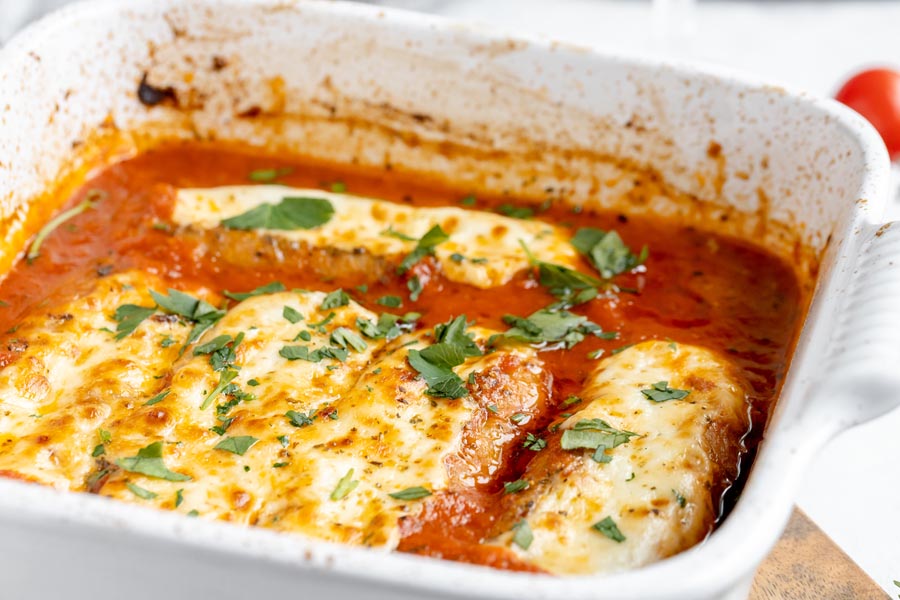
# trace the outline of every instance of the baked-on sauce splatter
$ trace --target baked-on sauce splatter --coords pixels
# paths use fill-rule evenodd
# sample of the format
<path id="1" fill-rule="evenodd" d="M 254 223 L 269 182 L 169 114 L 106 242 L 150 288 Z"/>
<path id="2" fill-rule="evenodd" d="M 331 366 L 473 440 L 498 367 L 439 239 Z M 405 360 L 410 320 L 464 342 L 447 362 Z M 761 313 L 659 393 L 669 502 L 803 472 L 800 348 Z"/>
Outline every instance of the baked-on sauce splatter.
<path id="1" fill-rule="evenodd" d="M 325 256 L 307 256 L 300 269 L 296 260 L 279 260 L 281 249 L 251 233 L 222 231 L 208 236 L 179 236 L 166 224 L 172 212 L 175 188 L 246 184 L 253 170 L 292 167 L 278 182 L 288 185 L 329 189 L 333 182 L 342 182 L 349 193 L 423 206 L 458 205 L 472 190 L 451 188 L 417 176 L 381 170 L 322 164 L 223 145 L 180 143 L 163 146 L 110 166 L 89 180 L 63 207 L 75 206 L 95 189 L 106 193 L 96 209 L 84 211 L 48 236 L 36 261 L 19 261 L 0 285 L 0 331 L 8 332 L 0 348 L 0 367 L 16 359 L 17 349 L 10 332 L 24 315 L 45 312 L 97 278 L 135 267 L 159 275 L 175 287 L 246 291 L 276 280 L 291 288 L 326 290 L 368 284 L 367 292 L 354 291 L 353 298 L 376 313 L 386 310 L 374 300 L 388 294 L 409 297 L 405 279 L 389 271 L 375 273 L 343 268 L 351 263 L 330 264 Z M 543 420 L 551 423 L 566 397 L 576 392 L 597 361 L 588 355 L 599 348 L 607 351 L 648 339 L 669 339 L 722 351 L 744 370 L 752 384 L 752 416 L 755 432 L 761 432 L 787 366 L 803 305 L 800 289 L 791 269 L 777 258 L 752 245 L 655 218 L 633 218 L 623 214 L 574 210 L 560 202 L 548 202 L 537 210 L 535 218 L 572 228 L 588 226 L 617 231 L 631 249 L 650 248 L 645 270 L 618 276 L 617 285 L 637 291 L 598 299 L 574 308 L 607 331 L 619 332 L 618 340 L 589 339 L 569 351 L 549 351 L 541 354 L 554 376 L 552 411 Z M 446 494 L 429 503 L 423 519 L 407 519 L 402 526 L 401 550 L 509 568 L 529 568 L 477 543 L 494 518 L 491 512 L 498 489 L 483 489 L 461 494 Z M 483 326 L 505 331 L 504 314 L 528 315 L 555 300 L 529 273 L 521 273 L 504 287 L 485 290 L 445 280 L 434 263 L 427 259 L 416 268 L 426 287 L 416 303 L 406 301 L 403 309 L 421 312 L 420 327 L 430 327 L 463 313 Z M 470 210 L 492 211 L 515 198 L 478 196 Z M 522 461 L 512 460 L 508 466 L 510 477 L 521 471 Z M 207 245 L 204 252 L 195 252 L 199 243 Z M 593 272 L 586 262 L 581 270 Z"/>

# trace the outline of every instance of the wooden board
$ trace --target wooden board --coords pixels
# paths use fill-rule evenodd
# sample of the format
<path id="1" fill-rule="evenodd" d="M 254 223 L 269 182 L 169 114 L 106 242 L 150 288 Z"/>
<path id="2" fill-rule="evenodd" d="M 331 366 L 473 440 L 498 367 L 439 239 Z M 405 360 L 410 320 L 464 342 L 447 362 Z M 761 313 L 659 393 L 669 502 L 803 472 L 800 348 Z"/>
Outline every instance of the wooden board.
<path id="1" fill-rule="evenodd" d="M 891 598 L 820 529 L 799 509 L 795 508 L 786 530 L 768 558 L 761 565 L 754 580 L 749 600 L 882 600 Z"/>

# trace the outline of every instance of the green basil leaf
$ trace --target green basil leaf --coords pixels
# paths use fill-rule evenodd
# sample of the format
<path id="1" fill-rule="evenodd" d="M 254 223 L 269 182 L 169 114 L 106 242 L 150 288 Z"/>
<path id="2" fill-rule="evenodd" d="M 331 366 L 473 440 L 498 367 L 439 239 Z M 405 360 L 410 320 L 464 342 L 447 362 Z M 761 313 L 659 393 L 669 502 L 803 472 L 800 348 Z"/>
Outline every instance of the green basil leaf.
<path id="1" fill-rule="evenodd" d="M 322 303 L 320 309 L 325 310 L 349 305 L 350 300 L 349 296 L 344 290 L 339 288 L 339 289 L 333 291 L 326 295 Z"/>
<path id="2" fill-rule="evenodd" d="M 434 254 L 434 248 L 438 245 L 448 240 L 449 236 L 439 225 L 435 225 L 419 239 L 416 246 L 413 251 L 404 258 L 397 269 L 398 274 L 405 274 L 409 269 L 423 258 Z"/>
<path id="3" fill-rule="evenodd" d="M 342 348 L 351 348 L 357 352 L 361 352 L 367 348 L 366 342 L 351 330 L 345 327 L 338 327 L 331 333 L 330 342 Z"/>
<path id="4" fill-rule="evenodd" d="M 252 436 L 234 436 L 232 437 L 228 437 L 218 443 L 215 447 L 215 449 L 226 451 L 243 457 L 247 450 L 259 441 L 258 439 Z"/>
<path id="5" fill-rule="evenodd" d="M 334 213 L 334 207 L 328 199 L 305 197 L 285 197 L 277 204 L 264 203 L 242 214 L 224 220 L 220 223 L 226 228 L 243 230 L 258 229 L 290 230 L 303 229 L 311 229 L 322 225 L 330 221 Z"/>
<path id="6" fill-rule="evenodd" d="M 593 524 L 592 528 L 599 532 L 608 538 L 618 543 L 625 541 L 626 537 L 621 532 L 611 517 L 608 516 L 598 522 Z"/>
<path id="7" fill-rule="evenodd" d="M 514 525 L 512 531 L 513 531 L 512 542 L 524 550 L 528 549 L 532 543 L 534 538 L 533 533 L 527 521 L 523 519 Z"/>
<path id="8" fill-rule="evenodd" d="M 117 308 L 114 314 L 113 319 L 117 322 L 115 339 L 120 340 L 131 334 L 143 321 L 154 313 L 157 309 L 150 307 L 146 307 L 130 304 L 125 304 Z"/>
<path id="9" fill-rule="evenodd" d="M 275 281 L 256 288 L 249 292 L 236 292 L 224 291 L 223 295 L 235 301 L 242 301 L 252 297 L 280 292 L 287 290 L 281 282 Z"/>
<path id="10" fill-rule="evenodd" d="M 659 403 L 672 400 L 679 400 L 688 396 L 691 391 L 678 389 L 670 388 L 667 381 L 662 381 L 652 384 L 650 389 L 642 389 L 641 392 L 648 400 Z"/>
<path id="11" fill-rule="evenodd" d="M 130 472 L 139 473 L 151 477 L 172 481 L 187 481 L 192 478 L 187 475 L 170 471 L 165 465 L 162 456 L 163 442 L 155 442 L 139 450 L 137 455 L 133 457 L 122 458 L 116 460 L 116 464 L 126 471 Z"/>
<path id="12" fill-rule="evenodd" d="M 296 324 L 304 318 L 300 312 L 290 306 L 284 305 L 282 313 L 283 318 L 292 324 Z"/>

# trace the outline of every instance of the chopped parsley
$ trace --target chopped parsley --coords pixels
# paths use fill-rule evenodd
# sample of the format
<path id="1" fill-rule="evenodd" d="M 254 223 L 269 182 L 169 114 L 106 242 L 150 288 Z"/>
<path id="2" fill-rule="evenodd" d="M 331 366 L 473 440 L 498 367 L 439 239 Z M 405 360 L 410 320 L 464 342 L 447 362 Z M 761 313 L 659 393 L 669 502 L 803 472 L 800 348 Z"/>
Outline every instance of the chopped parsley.
<path id="1" fill-rule="evenodd" d="M 475 196 L 473 195 L 468 195 L 460 200 L 460 204 L 464 206 L 471 206 L 475 205 L 477 200 Z"/>
<path id="2" fill-rule="evenodd" d="M 579 403 L 583 401 L 579 396 L 575 395 L 569 395 L 563 402 L 563 406 L 571 406 Z"/>
<path id="3" fill-rule="evenodd" d="M 408 363 L 420 374 L 427 384 L 426 394 L 436 397 L 459 398 L 467 396 L 468 392 L 461 378 L 452 369 L 464 363 L 467 357 L 483 355 L 481 351 L 475 343 L 470 334 L 466 334 L 467 322 L 464 314 L 443 324 L 437 325 L 434 330 L 435 343 L 422 350 L 408 350 Z"/>
<path id="4" fill-rule="evenodd" d="M 117 308 L 114 314 L 113 318 L 117 323 L 115 334 L 115 339 L 120 340 L 133 333 L 142 322 L 156 311 L 155 307 L 146 307 L 130 304 L 125 304 Z"/>
<path id="5" fill-rule="evenodd" d="M 296 346 L 284 346 L 279 351 L 279 355 L 288 360 L 303 360 L 311 362 L 319 362 L 327 358 L 331 358 L 343 362 L 347 359 L 349 353 L 347 349 L 338 347 L 331 347 L 325 346 L 312 350 L 307 346 L 298 345 Z"/>
<path id="6" fill-rule="evenodd" d="M 183 495 L 184 489 L 180 489 L 176 491 L 176 495 L 174 503 L 174 507 L 177 508 L 183 503 L 184 499 Z"/>
<path id="7" fill-rule="evenodd" d="M 105 445 L 101 443 L 96 445 L 92 451 L 91 456 L 96 458 L 100 456 L 105 455 L 106 452 Z"/>
<path id="8" fill-rule="evenodd" d="M 295 170 L 291 167 L 283 167 L 279 168 L 274 168 L 260 169 L 252 171 L 248 174 L 248 179 L 254 182 L 261 183 L 266 183 L 275 181 L 281 177 L 290 174 Z"/>
<path id="9" fill-rule="evenodd" d="M 606 537 L 618 543 L 625 541 L 626 537 L 621 532 L 614 521 L 609 515 L 603 519 L 592 525 L 592 528 L 602 534 Z"/>
<path id="10" fill-rule="evenodd" d="M 286 435 L 282 435 L 277 438 L 281 446 L 285 448 L 289 446 L 290 441 L 288 436 Z"/>
<path id="11" fill-rule="evenodd" d="M 169 395 L 171 391 L 170 389 L 167 389 L 161 392 L 154 396 L 144 403 L 144 406 L 150 406 L 154 405 L 158 403 L 164 399 Z"/>
<path id="12" fill-rule="evenodd" d="M 585 449 L 596 450 L 592 457 L 597 463 L 607 463 L 611 461 L 611 457 L 605 453 L 606 449 L 611 449 L 628 442 L 632 438 L 639 435 L 635 433 L 617 429 L 611 426 L 604 420 L 596 418 L 579 420 L 572 429 L 564 431 L 561 440 L 561 446 L 564 450 Z"/>
<path id="13" fill-rule="evenodd" d="M 335 488 L 330 495 L 330 500 L 335 501 L 342 500 L 347 496 L 358 486 L 359 482 L 358 480 L 353 480 L 352 478 L 354 471 L 352 467 L 338 482 Z"/>
<path id="14" fill-rule="evenodd" d="M 150 500 L 156 498 L 158 494 L 130 482 L 126 482 L 125 485 L 127 489 L 140 498 L 146 500 Z"/>
<path id="15" fill-rule="evenodd" d="M 320 307 L 322 310 L 326 310 L 349 305 L 350 299 L 348 295 L 343 289 L 339 288 L 331 292 L 326 295 Z"/>
<path id="16" fill-rule="evenodd" d="M 347 185 L 343 182 L 339 181 L 335 181 L 330 184 L 330 188 L 331 192 L 336 193 L 346 193 L 347 189 Z"/>
<path id="17" fill-rule="evenodd" d="M 523 448 L 537 452 L 538 452 L 546 448 L 547 444 L 546 440 L 540 437 L 536 436 L 532 433 L 528 433 L 523 443 Z"/>
<path id="18" fill-rule="evenodd" d="M 523 519 L 515 524 L 512 529 L 513 534 L 512 538 L 512 542 L 524 550 L 528 549 L 532 543 L 534 538 L 533 533 L 527 521 Z"/>
<path id="19" fill-rule="evenodd" d="M 559 298 L 561 307 L 577 305 L 591 300 L 599 294 L 598 290 L 607 287 L 605 282 L 592 276 L 564 266 L 538 260 L 520 239 L 521 245 L 525 252 L 531 265 L 538 268 L 539 281 L 542 286 L 546 287 L 551 294 Z"/>
<path id="20" fill-rule="evenodd" d="M 41 228 L 30 245 L 26 254 L 26 258 L 29 264 L 40 256 L 40 249 L 46 237 L 62 224 L 96 205 L 97 201 L 101 199 L 105 193 L 96 191 L 89 193 L 87 198 L 74 207 L 63 212 L 58 215 Z"/>
<path id="21" fill-rule="evenodd" d="M 432 492 L 426 488 L 421 486 L 413 486 L 397 492 L 387 494 L 392 498 L 399 500 L 418 500 L 432 495 Z"/>
<path id="22" fill-rule="evenodd" d="M 497 207 L 497 212 L 506 216 L 519 219 L 531 219 L 534 215 L 534 210 L 529 207 L 524 207 L 518 206 L 508 203 L 504 203 Z"/>
<path id="23" fill-rule="evenodd" d="M 410 293 L 409 298 L 413 303 L 418 300 L 423 290 L 423 287 L 420 279 L 416 274 L 407 280 L 407 287 Z"/>
<path id="24" fill-rule="evenodd" d="M 224 291 L 223 295 L 231 299 L 239 302 L 252 297 L 286 291 L 286 288 L 281 282 L 275 281 L 268 284 L 256 288 L 248 292 L 236 292 Z"/>
<path id="25" fill-rule="evenodd" d="M 389 295 L 385 295 L 377 299 L 376 302 L 377 304 L 391 308 L 397 308 L 402 306 L 402 299 L 398 296 Z"/>
<path id="26" fill-rule="evenodd" d="M 416 238 L 412 237 L 401 232 L 393 228 L 392 224 L 385 230 L 381 232 L 381 235 L 386 236 L 393 237 L 405 241 L 417 241 Z"/>
<path id="27" fill-rule="evenodd" d="M 225 391 L 230 386 L 232 381 L 237 377 L 238 373 L 235 369 L 226 369 L 221 371 L 219 381 L 217 385 L 205 398 L 200 407 L 201 410 L 206 409 L 218 395 Z"/>
<path id="28" fill-rule="evenodd" d="M 404 274 L 414 265 L 424 257 L 433 255 L 436 246 L 448 240 L 449 236 L 439 225 L 435 225 L 418 240 L 415 248 L 401 262 L 397 269 L 398 274 Z"/>
<path id="29" fill-rule="evenodd" d="M 674 495 L 677 503 L 679 507 L 684 508 L 687 503 L 686 497 L 677 490 L 671 489 Z"/>
<path id="30" fill-rule="evenodd" d="M 259 441 L 258 439 L 252 436 L 231 436 L 233 437 L 228 437 L 219 442 L 214 448 L 220 450 L 226 451 L 243 457 L 247 450 Z"/>
<path id="31" fill-rule="evenodd" d="M 690 392 L 685 390 L 670 388 L 667 381 L 660 381 L 655 383 L 648 389 L 642 389 L 641 392 L 648 400 L 659 403 L 672 400 L 679 400 L 688 396 Z"/>
<path id="32" fill-rule="evenodd" d="M 645 262 L 648 256 L 648 247 L 644 246 L 639 255 L 635 255 L 624 243 L 616 231 L 607 232 L 596 228 L 580 228 L 570 242 L 576 249 L 587 257 L 600 274 L 603 279 L 608 279 L 631 270 Z"/>
<path id="33" fill-rule="evenodd" d="M 187 339 L 182 347 L 182 351 L 195 341 L 225 315 L 225 311 L 218 309 L 206 302 L 174 289 L 169 288 L 167 296 L 150 289 L 151 295 L 158 306 L 168 312 L 182 317 L 194 323 L 194 326 L 190 332 Z"/>
<path id="34" fill-rule="evenodd" d="M 513 423 L 520 424 L 528 419 L 528 415 L 524 413 L 518 412 L 512 415 L 511 415 L 510 419 Z"/>
<path id="35" fill-rule="evenodd" d="M 330 339 L 331 343 L 342 348 L 347 349 L 351 348 L 357 352 L 361 352 L 367 348 L 367 343 L 353 331 L 345 327 L 337 327 L 331 334 Z"/>
<path id="36" fill-rule="evenodd" d="M 334 207 L 328 199 L 305 197 L 285 197 L 277 204 L 264 203 L 246 212 L 224 220 L 220 223 L 226 228 L 242 230 L 259 229 L 290 230 L 315 228 L 328 222 L 334 214 Z"/>
<path id="37" fill-rule="evenodd" d="M 302 314 L 298 311 L 292 307 L 285 305 L 283 308 L 282 314 L 283 318 L 292 324 L 296 324 L 304 318 Z"/>
<path id="38" fill-rule="evenodd" d="M 137 456 L 117 459 L 116 464 L 124 470 L 130 472 L 142 474 L 150 477 L 172 481 L 187 481 L 192 478 L 187 475 L 171 471 L 165 465 L 162 456 L 163 442 L 157 441 L 139 450 Z"/>
<path id="39" fill-rule="evenodd" d="M 311 409 L 307 414 L 292 410 L 287 411 L 285 414 L 291 424 L 295 427 L 301 428 L 307 426 L 312 425 L 316 417 L 315 410 Z M 286 446 L 287 437 L 282 435 L 283 440 L 281 445 Z"/>
<path id="40" fill-rule="evenodd" d="M 521 479 L 511 482 L 504 482 L 504 494 L 510 494 L 517 493 L 524 490 L 528 488 L 530 484 L 527 480 Z"/>
<path id="41" fill-rule="evenodd" d="M 546 309 L 541 309 L 525 318 L 512 315 L 505 315 L 502 320 L 512 327 L 504 333 L 492 336 L 491 341 L 496 342 L 499 338 L 536 344 L 563 344 L 567 349 L 584 340 L 586 335 L 592 334 L 598 336 L 602 334 L 600 327 L 583 316 L 574 314 L 565 310 L 553 311 Z"/>
<path id="42" fill-rule="evenodd" d="M 410 312 L 402 316 L 398 316 L 390 313 L 382 313 L 377 322 L 359 317 L 356 320 L 356 326 L 363 335 L 372 339 L 379 339 L 383 338 L 389 341 L 394 339 L 403 333 L 414 330 L 416 320 L 421 316 L 417 313 Z"/>

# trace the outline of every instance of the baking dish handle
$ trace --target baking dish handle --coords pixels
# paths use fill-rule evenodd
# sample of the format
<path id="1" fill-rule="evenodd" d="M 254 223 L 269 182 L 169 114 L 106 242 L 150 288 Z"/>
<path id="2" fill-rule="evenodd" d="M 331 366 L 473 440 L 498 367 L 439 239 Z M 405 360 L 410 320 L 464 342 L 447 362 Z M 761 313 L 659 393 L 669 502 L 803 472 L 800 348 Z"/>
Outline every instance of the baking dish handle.
<path id="1" fill-rule="evenodd" d="M 872 420 L 900 406 L 900 220 L 871 228 L 865 232 L 848 295 L 844 298 L 826 361 L 822 366 L 820 384 L 814 396 L 832 405 L 839 430 Z"/>

